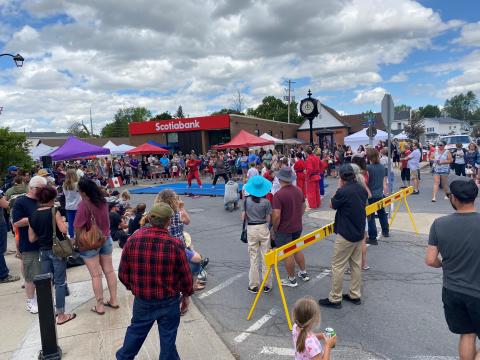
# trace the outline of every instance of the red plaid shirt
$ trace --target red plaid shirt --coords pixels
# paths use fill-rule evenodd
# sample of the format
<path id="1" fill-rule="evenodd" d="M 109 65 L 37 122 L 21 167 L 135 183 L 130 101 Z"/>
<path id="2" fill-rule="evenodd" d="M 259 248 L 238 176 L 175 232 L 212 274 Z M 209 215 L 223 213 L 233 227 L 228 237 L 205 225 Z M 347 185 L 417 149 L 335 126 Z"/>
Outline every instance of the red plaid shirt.
<path id="1" fill-rule="evenodd" d="M 143 227 L 135 232 L 126 243 L 123 249 L 118 275 L 121 282 L 137 297 L 147 300 L 159 300 L 177 295 L 181 292 L 186 296 L 193 295 L 193 281 L 189 265 L 186 257 L 184 245 L 181 240 L 170 236 L 167 230 L 157 227 Z"/>

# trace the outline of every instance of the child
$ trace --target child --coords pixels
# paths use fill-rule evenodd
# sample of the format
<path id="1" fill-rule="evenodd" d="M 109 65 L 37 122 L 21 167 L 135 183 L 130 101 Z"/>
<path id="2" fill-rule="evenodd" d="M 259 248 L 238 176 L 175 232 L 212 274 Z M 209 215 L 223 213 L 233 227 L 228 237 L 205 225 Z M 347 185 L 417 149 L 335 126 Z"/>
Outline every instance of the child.
<path id="1" fill-rule="evenodd" d="M 249 179 L 254 176 L 259 175 L 258 168 L 257 170 L 256 164 L 257 163 L 253 162 L 249 164 L 250 168 L 247 173 L 247 179 Z"/>
<path id="2" fill-rule="evenodd" d="M 179 177 L 179 168 L 177 164 L 178 163 L 173 163 L 172 170 L 172 177 L 175 179 Z"/>
<path id="3" fill-rule="evenodd" d="M 293 314 L 294 323 L 292 331 L 292 336 L 295 348 L 295 360 L 305 360 L 309 359 L 316 360 L 329 360 L 331 348 L 336 344 L 336 337 L 325 337 L 325 333 L 314 333 L 313 329 L 320 325 L 320 309 L 316 301 L 310 297 L 305 297 L 298 300 L 294 305 Z M 325 350 L 323 350 L 320 340 L 324 340 L 325 344 Z"/>

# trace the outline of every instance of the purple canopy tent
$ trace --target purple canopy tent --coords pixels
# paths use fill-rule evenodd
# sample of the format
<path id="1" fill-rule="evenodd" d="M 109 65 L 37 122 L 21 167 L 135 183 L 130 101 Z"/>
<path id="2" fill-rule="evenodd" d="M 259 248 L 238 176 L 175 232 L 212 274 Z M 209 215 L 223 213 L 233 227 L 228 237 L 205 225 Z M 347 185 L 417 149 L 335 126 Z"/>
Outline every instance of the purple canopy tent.
<path id="1" fill-rule="evenodd" d="M 49 154 L 54 161 L 65 160 L 70 160 L 82 158 L 95 155 L 107 155 L 111 153 L 109 149 L 94 145 L 80 140 L 76 136 L 72 136 L 67 139 L 63 145 L 56 150 Z"/>

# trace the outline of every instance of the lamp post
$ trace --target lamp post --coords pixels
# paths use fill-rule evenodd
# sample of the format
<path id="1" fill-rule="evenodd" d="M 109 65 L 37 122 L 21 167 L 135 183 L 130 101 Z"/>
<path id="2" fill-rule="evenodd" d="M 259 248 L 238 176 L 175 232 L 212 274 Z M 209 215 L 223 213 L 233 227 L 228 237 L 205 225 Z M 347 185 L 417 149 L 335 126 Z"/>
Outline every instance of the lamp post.
<path id="1" fill-rule="evenodd" d="M 312 146 L 314 145 L 313 134 L 313 119 L 320 114 L 321 106 L 320 101 L 311 97 L 312 94 L 309 88 L 308 93 L 307 92 L 308 97 L 300 101 L 300 112 L 303 117 L 309 121 L 309 125 L 310 145 Z"/>
<path id="2" fill-rule="evenodd" d="M 23 65 L 24 59 L 21 55 L 17 53 L 16 55 L 5 53 L 4 54 L 0 54 L 0 57 L 7 56 L 8 56 L 12 57 L 14 61 L 16 66 L 18 67 L 22 67 Z"/>

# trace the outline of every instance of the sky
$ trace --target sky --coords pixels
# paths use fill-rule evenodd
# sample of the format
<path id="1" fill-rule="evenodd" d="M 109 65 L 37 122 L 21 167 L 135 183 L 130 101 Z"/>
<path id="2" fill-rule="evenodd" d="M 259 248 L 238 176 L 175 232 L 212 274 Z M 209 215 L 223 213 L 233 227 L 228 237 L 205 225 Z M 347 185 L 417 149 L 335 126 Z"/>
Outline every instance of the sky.
<path id="1" fill-rule="evenodd" d="M 111 120 L 119 107 L 144 106 L 155 114 L 167 111 L 174 113 L 180 104 L 187 116 L 204 116 L 233 104 L 235 93 L 240 92 L 245 108 L 257 106 L 265 96 L 285 97 L 286 80 L 294 81 L 294 96 L 300 101 L 310 88 L 314 97 L 341 113 L 352 114 L 370 110 L 380 111 L 380 102 L 386 92 L 392 94 L 395 104 L 406 104 L 415 108 L 429 104 L 443 105 L 447 98 L 470 90 L 480 96 L 480 1 L 474 0 L 289 0 L 162 0 L 154 2 L 143 0 L 0 0 L 0 53 L 20 53 L 25 59 L 24 67 L 18 69 L 10 57 L 0 57 L 0 125 L 19 131 L 65 131 L 73 121 L 88 122 L 91 107 L 95 133 Z"/>

